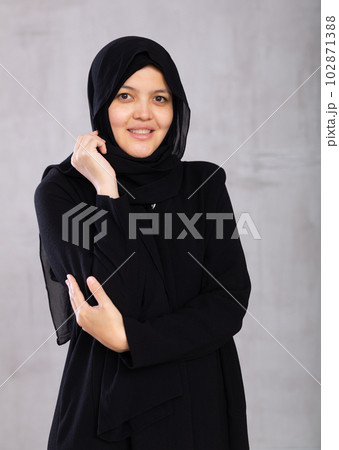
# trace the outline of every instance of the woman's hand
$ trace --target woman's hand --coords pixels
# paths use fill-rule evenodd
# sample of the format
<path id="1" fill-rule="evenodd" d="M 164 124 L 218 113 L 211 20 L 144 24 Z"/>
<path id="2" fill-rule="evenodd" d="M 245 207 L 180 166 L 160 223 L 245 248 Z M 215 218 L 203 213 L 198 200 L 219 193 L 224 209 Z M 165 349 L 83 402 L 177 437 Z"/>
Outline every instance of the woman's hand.
<path id="1" fill-rule="evenodd" d="M 78 285 L 76 280 L 72 275 L 68 274 L 65 281 L 68 287 L 70 299 L 76 318 L 78 325 L 84 330 L 105 346 L 114 351 L 120 353 L 130 350 L 129 349 L 122 316 L 120 312 L 109 298 L 100 284 L 93 276 L 87 278 L 87 285 L 97 301 L 98 305 L 93 307 L 88 304 Z"/>
<path id="2" fill-rule="evenodd" d="M 107 149 L 105 143 L 106 141 L 98 136 L 98 131 L 96 130 L 87 134 L 78 136 L 71 159 L 71 165 L 91 182 L 97 191 L 97 193 L 109 195 L 116 199 L 119 196 L 115 171 L 110 164 L 100 153 L 107 154 Z M 100 152 L 96 149 L 99 148 Z"/>

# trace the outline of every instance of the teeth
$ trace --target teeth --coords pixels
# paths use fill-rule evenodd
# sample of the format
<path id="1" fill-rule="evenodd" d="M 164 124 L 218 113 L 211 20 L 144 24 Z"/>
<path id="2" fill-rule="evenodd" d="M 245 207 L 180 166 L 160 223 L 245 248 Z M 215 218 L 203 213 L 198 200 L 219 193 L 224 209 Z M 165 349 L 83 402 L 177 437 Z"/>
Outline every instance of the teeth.
<path id="1" fill-rule="evenodd" d="M 130 131 L 136 134 L 148 134 L 152 132 L 151 130 L 145 129 L 131 129 Z"/>

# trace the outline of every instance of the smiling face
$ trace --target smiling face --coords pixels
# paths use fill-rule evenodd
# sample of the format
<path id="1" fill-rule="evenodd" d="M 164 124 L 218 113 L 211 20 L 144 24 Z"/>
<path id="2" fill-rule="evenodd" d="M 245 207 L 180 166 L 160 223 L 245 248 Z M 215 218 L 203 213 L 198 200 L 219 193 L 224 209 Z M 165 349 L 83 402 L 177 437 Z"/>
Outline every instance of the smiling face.
<path id="1" fill-rule="evenodd" d="M 133 156 L 142 158 L 151 155 L 159 146 L 163 140 L 173 120 L 173 110 L 172 95 L 161 71 L 153 66 L 149 65 L 137 71 L 130 77 L 125 82 L 118 92 L 108 109 L 110 123 L 114 137 L 118 145 L 127 153 Z"/>

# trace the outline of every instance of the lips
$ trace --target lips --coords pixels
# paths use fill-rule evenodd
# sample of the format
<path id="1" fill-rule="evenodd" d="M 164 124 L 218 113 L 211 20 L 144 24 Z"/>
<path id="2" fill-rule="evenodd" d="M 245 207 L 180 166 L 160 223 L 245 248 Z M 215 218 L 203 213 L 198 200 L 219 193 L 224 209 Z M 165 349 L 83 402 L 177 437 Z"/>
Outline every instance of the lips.
<path id="1" fill-rule="evenodd" d="M 128 131 L 133 132 L 131 133 L 143 135 L 152 133 L 153 131 L 154 130 L 144 128 L 140 128 L 138 129 L 128 129 Z"/>
<path id="2" fill-rule="evenodd" d="M 143 127 L 141 128 L 134 128 L 128 129 L 129 134 L 134 138 L 137 139 L 142 140 L 146 140 L 152 137 L 154 131 L 155 130 L 147 127 Z"/>

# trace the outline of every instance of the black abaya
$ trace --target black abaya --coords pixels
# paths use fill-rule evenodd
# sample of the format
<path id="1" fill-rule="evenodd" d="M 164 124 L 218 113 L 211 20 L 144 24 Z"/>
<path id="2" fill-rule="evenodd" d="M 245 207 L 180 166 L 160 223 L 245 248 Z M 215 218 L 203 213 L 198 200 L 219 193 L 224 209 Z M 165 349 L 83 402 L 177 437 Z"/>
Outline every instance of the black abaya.
<path id="1" fill-rule="evenodd" d="M 234 218 L 223 221 L 222 239 L 217 239 L 216 220 L 206 219 L 206 213 L 234 213 L 225 185 L 225 171 L 211 162 L 180 162 L 183 150 L 175 139 L 178 163 L 170 164 L 147 185 L 141 169 L 136 177 L 140 189 L 133 190 L 135 197 L 121 191 L 119 199 L 99 194 L 88 180 L 72 171 L 69 157 L 59 165 L 49 166 L 35 192 L 35 203 L 40 233 L 41 257 L 53 320 L 58 332 L 58 343 L 70 342 L 48 444 L 49 450 L 89 449 L 142 450 L 248 450 L 245 396 L 238 356 L 233 337 L 241 328 L 249 297 L 251 285 L 240 240 L 233 237 L 236 226 Z M 96 277 L 122 314 L 130 351 L 117 353 L 103 346 L 78 326 L 72 313 L 64 280 L 68 272 L 75 277 L 85 297 L 91 297 L 85 279 L 92 274 Z M 108 212 L 102 219 L 107 223 L 107 234 L 94 243 L 94 236 L 101 231 L 102 221 L 94 222 L 91 232 L 92 245 L 89 250 L 64 239 L 62 232 L 62 216 L 82 202 Z M 147 205 L 138 203 L 147 199 L 149 203 L 157 202 L 151 214 L 160 214 L 160 235 L 143 234 L 138 227 L 136 239 L 129 239 L 129 213 L 134 212 L 151 212 Z M 194 225 L 201 237 L 196 240 L 185 226 L 178 213 L 184 213 L 189 220 L 198 212 L 203 213 Z M 163 239 L 165 213 L 172 223 L 172 239 Z M 173 126 L 165 143 L 167 147 L 178 131 L 178 126 Z M 132 188 L 127 172 L 121 171 L 121 178 Z M 179 95 L 175 118 L 182 118 Z M 96 301 L 90 298 L 89 303 L 94 305 Z M 201 185 L 196 194 L 187 199 Z M 71 319 L 62 324 L 69 314 Z"/>

